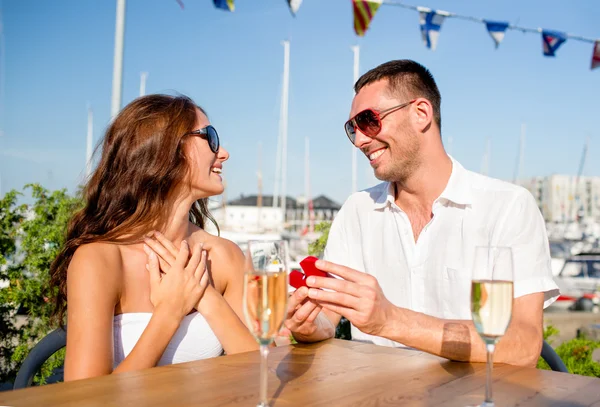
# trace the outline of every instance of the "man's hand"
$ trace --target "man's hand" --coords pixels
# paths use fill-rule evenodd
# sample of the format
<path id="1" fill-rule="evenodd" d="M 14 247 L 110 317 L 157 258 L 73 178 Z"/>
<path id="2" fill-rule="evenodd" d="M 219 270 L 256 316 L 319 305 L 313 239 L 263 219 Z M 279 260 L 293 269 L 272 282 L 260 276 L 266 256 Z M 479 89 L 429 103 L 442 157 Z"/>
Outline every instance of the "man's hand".
<path id="1" fill-rule="evenodd" d="M 335 333 L 335 326 L 331 320 L 321 312 L 323 307 L 308 298 L 308 287 L 301 287 L 288 298 L 288 310 L 286 319 L 284 325 L 286 329 L 290 331 L 296 340 L 300 342 L 311 342 L 323 340 L 333 337 Z"/>
<path id="2" fill-rule="evenodd" d="M 363 332 L 371 335 L 380 336 L 385 324 L 391 317 L 394 305 L 387 300 L 379 284 L 373 276 L 340 265 L 321 260 L 315 264 L 318 269 L 338 276 L 343 279 L 309 276 L 306 281 L 309 287 L 308 294 L 309 299 L 315 302 L 327 310 L 333 311 L 349 320 L 352 324 Z M 324 291 L 319 288 L 329 289 L 334 291 Z"/>

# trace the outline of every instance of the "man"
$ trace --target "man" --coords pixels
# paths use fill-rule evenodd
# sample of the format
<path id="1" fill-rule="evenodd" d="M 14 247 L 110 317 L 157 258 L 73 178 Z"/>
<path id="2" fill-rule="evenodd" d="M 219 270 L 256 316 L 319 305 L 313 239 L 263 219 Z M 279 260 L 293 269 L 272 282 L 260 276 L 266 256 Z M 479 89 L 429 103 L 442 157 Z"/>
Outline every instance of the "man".
<path id="1" fill-rule="evenodd" d="M 324 257 L 316 266 L 341 278 L 308 277 L 307 288 L 298 289 L 290 298 L 288 316 L 285 325 L 299 341 L 311 342 L 332 338 L 342 315 L 351 322 L 353 339 L 370 341 L 379 345 L 412 347 L 453 360 L 479 362 L 486 361 L 485 347 L 470 318 L 470 287 L 475 245 L 512 247 L 514 267 L 514 302 L 511 322 L 495 353 L 495 362 L 534 366 L 540 354 L 542 342 L 543 308 L 557 299 L 558 289 L 551 277 L 549 248 L 544 222 L 532 196 L 523 188 L 468 171 L 446 154 L 441 140 L 440 93 L 429 71 L 415 61 L 399 60 L 385 63 L 363 75 L 355 85 L 355 95 L 346 129 L 350 141 L 368 158 L 377 178 L 385 182 L 370 189 L 353 194 L 345 203 L 332 224 Z"/>

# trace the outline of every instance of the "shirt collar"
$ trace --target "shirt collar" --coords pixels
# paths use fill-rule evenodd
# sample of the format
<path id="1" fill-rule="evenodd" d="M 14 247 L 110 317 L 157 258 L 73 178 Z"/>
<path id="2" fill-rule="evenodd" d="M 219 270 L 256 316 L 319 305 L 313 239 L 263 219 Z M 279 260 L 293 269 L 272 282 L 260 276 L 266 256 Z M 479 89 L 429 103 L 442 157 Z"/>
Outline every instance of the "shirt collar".
<path id="1" fill-rule="evenodd" d="M 450 156 L 452 163 L 452 171 L 446 187 L 437 200 L 444 199 L 459 205 L 471 205 L 472 201 L 471 189 L 470 187 L 471 183 L 468 172 L 460 163 Z"/>
<path id="2" fill-rule="evenodd" d="M 470 186 L 469 174 L 460 163 L 450 156 L 452 163 L 452 173 L 444 190 L 436 201 L 443 199 L 447 200 L 459 205 L 470 205 L 472 201 Z M 395 188 L 393 183 L 389 182 L 385 182 L 381 184 L 380 192 L 375 196 L 374 209 L 381 209 L 395 202 Z"/>
<path id="3" fill-rule="evenodd" d="M 388 205 L 394 203 L 395 199 L 395 188 L 393 183 L 389 182 L 382 183 L 379 195 L 375 195 L 375 199 L 374 206 L 375 209 L 380 209 L 384 208 Z"/>

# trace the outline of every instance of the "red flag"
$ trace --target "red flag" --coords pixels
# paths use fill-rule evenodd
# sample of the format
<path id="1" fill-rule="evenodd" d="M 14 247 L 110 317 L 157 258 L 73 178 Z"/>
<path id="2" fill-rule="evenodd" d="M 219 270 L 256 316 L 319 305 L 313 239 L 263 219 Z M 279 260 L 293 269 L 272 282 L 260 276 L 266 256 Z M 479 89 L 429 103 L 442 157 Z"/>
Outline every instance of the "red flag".
<path id="1" fill-rule="evenodd" d="M 592 70 L 598 67 L 600 67 L 600 40 L 596 40 L 594 46 L 592 58 L 591 67 Z"/>

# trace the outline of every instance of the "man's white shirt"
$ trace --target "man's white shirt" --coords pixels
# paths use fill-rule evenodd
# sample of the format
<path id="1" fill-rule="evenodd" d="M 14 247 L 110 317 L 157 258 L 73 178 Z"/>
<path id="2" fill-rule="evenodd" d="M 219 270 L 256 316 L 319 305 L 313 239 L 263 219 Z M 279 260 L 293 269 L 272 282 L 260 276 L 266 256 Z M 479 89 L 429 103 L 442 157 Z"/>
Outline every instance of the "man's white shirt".
<path id="1" fill-rule="evenodd" d="M 364 272 L 376 277 L 387 299 L 396 306 L 444 319 L 470 320 L 470 289 L 475 246 L 504 246 L 512 248 L 514 265 L 514 298 L 537 292 L 544 292 L 544 308 L 558 298 L 558 288 L 552 278 L 548 240 L 544 221 L 533 197 L 526 189 L 510 183 L 491 178 L 467 170 L 452 158 L 452 172 L 447 185 L 432 207 L 433 219 L 423 228 L 416 243 L 408 217 L 395 203 L 393 183 L 384 182 L 374 187 L 351 195 L 342 207 L 332 224 L 324 256 L 326 260 Z M 352 339 L 364 340 L 387 346 L 404 346 L 388 339 L 366 335 L 352 325 Z"/>

